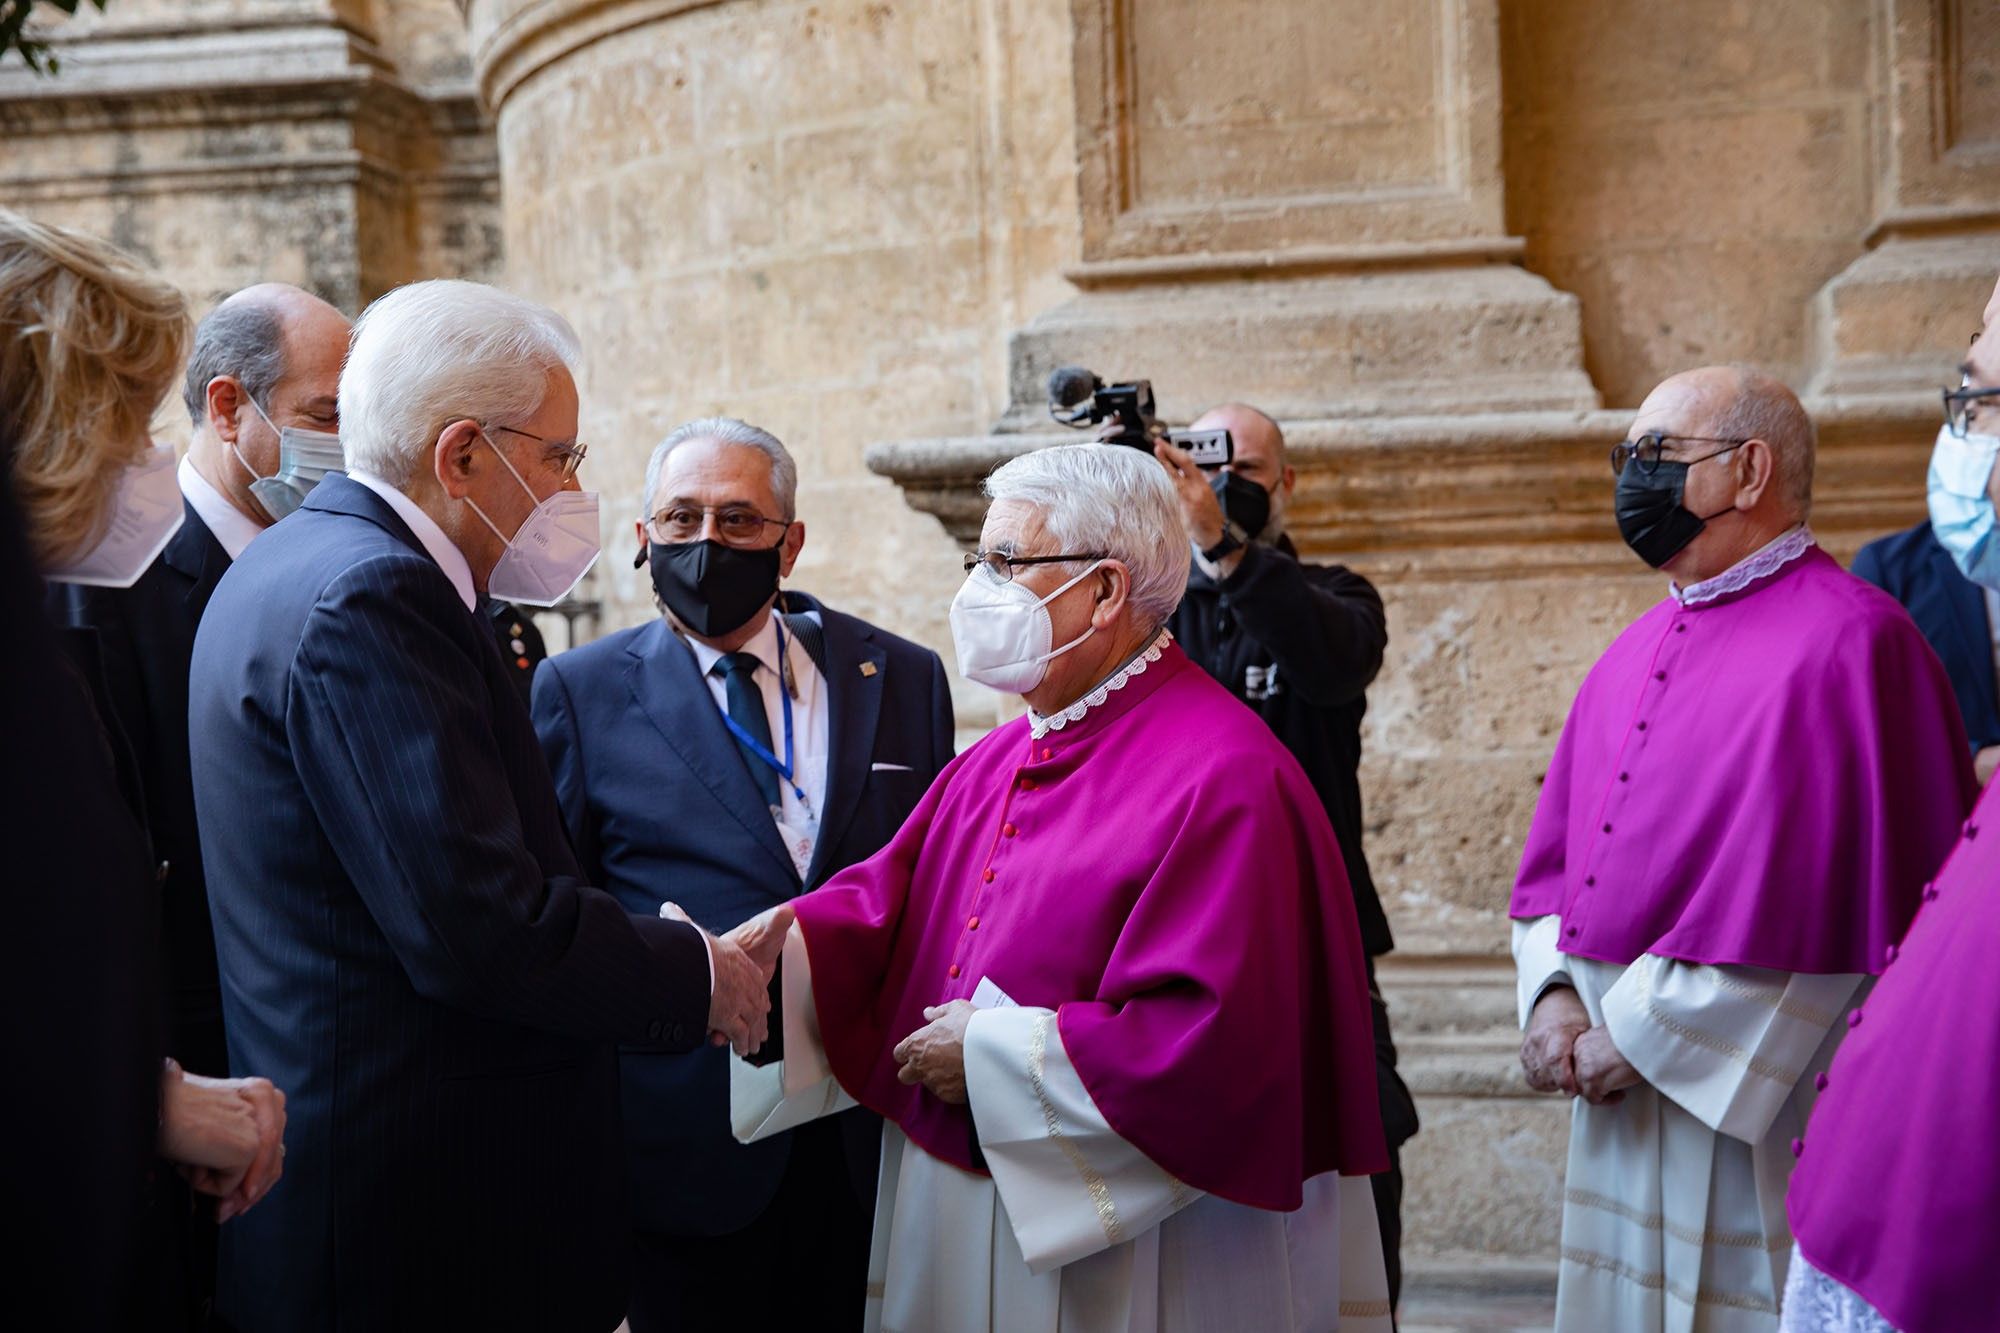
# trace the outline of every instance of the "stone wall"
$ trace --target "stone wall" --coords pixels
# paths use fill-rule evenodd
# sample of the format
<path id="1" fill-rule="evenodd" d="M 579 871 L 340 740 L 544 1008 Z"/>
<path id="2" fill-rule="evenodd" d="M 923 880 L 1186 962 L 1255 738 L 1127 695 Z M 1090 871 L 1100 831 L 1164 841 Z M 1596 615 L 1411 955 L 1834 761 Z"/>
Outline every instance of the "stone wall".
<path id="1" fill-rule="evenodd" d="M 490 124 L 474 98 L 460 15 L 451 0 L 115 0 L 103 16 L 90 11 L 45 30 L 64 61 L 60 77 L 39 79 L 11 60 L 0 68 L 0 202 L 42 218 L 96 230 L 158 264 L 188 295 L 198 315 L 230 291 L 260 280 L 294 281 L 352 314 L 385 289 L 414 277 L 439 274 L 498 279 L 501 266 L 495 157 Z M 160 422 L 164 436 L 184 438 L 185 415 L 169 410 Z"/>

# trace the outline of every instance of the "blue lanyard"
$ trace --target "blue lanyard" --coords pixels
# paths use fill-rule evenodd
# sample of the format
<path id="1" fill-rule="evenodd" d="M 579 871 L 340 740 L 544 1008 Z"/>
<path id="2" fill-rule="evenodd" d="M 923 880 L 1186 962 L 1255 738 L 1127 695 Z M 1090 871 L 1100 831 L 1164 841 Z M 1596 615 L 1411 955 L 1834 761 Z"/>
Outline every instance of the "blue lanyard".
<path id="1" fill-rule="evenodd" d="M 791 694 L 782 681 L 786 660 L 786 641 L 782 621 L 773 611 L 777 637 L 777 649 L 780 666 L 780 687 L 785 754 L 782 762 L 724 710 L 722 714 L 723 721 L 736 740 L 761 761 L 768 765 L 786 782 L 801 805 L 810 809 L 806 794 L 794 777 L 794 727 Z"/>

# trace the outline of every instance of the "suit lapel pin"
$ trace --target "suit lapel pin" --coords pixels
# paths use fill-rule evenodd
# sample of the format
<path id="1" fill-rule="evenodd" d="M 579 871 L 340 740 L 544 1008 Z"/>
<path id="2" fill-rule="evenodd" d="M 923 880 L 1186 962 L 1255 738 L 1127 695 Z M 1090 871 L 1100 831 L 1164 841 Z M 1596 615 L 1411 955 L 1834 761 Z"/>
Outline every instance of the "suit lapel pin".
<path id="1" fill-rule="evenodd" d="M 874 677 L 877 673 L 877 666 L 871 661 L 865 661 L 859 664 L 860 673 L 864 677 Z"/>

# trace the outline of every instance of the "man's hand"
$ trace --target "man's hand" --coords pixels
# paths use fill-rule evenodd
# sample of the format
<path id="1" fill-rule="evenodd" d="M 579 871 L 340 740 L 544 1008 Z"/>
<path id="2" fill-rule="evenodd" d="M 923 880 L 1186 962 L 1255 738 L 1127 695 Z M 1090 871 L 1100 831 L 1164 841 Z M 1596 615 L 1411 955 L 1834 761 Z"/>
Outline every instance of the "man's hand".
<path id="1" fill-rule="evenodd" d="M 714 975 L 709 1020 L 711 1045 L 731 1045 L 739 1056 L 753 1055 L 768 1040 L 769 986 L 783 942 L 794 917 L 788 902 L 755 917 L 721 937 L 705 934 Z M 659 917 L 701 927 L 676 903 L 664 902 L 659 909 Z"/>
<path id="2" fill-rule="evenodd" d="M 179 1168 L 195 1191 L 220 1199 L 216 1220 L 224 1222 L 254 1206 L 283 1175 L 284 1094 L 263 1078 L 218 1079 L 186 1074 L 170 1060 L 162 1075 L 159 1155 Z"/>
<path id="3" fill-rule="evenodd" d="M 1154 445 L 1154 453 L 1168 469 L 1179 499 L 1184 527 L 1190 540 L 1197 550 L 1208 550 L 1223 539 L 1225 524 L 1221 506 L 1208 477 L 1194 462 L 1192 456 L 1163 436 Z"/>
<path id="4" fill-rule="evenodd" d="M 1644 1081 L 1639 1073 L 1619 1052 L 1604 1026 L 1591 1028 L 1574 1040 L 1573 1061 L 1581 1095 L 1593 1105 L 1615 1104 L 1623 1099 L 1625 1089 L 1639 1085 Z"/>
<path id="5" fill-rule="evenodd" d="M 784 942 L 795 920 L 794 910 L 789 902 L 767 910 L 726 933 L 723 937 L 741 948 L 765 970 L 767 983 L 778 962 Z"/>
<path id="6" fill-rule="evenodd" d="M 1985 787 L 1992 779 L 1996 770 L 2000 768 L 2000 746 L 1987 746 L 1977 751 L 1974 756 L 1975 774 L 1980 787 Z"/>
<path id="7" fill-rule="evenodd" d="M 1528 1086 L 1535 1091 L 1579 1094 L 1580 1088 L 1573 1062 L 1573 1048 L 1578 1038 L 1592 1027 L 1586 1008 L 1571 986 L 1554 986 L 1543 994 L 1532 1010 L 1521 1047 L 1520 1058 Z"/>
<path id="8" fill-rule="evenodd" d="M 964 1037 L 969 1019 L 976 1011 L 969 1001 L 957 998 L 942 1006 L 929 1007 L 923 1010 L 927 1025 L 912 1033 L 895 1047 L 892 1054 L 899 1063 L 898 1078 L 905 1086 L 921 1083 L 943 1102 L 962 1105 L 967 1102 L 964 1062 Z"/>
<path id="9" fill-rule="evenodd" d="M 768 1037 L 769 985 L 771 971 L 730 940 L 710 936 L 709 941 L 714 974 L 709 1021 L 712 1045 L 730 1044 L 738 1055 L 746 1057 L 760 1049 Z"/>

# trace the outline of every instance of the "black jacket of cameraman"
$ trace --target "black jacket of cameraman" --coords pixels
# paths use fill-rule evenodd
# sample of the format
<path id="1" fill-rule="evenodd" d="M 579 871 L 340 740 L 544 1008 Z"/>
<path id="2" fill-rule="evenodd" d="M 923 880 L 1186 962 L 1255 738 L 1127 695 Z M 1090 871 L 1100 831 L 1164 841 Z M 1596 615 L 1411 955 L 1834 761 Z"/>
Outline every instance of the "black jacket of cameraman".
<path id="1" fill-rule="evenodd" d="M 1281 536 L 1275 546 L 1252 542 L 1232 573 L 1219 584 L 1194 565 L 1185 597 L 1168 624 L 1188 655 L 1260 715 L 1298 760 L 1321 799 L 1342 850 L 1354 896 L 1364 949 L 1372 958 L 1391 951 L 1393 939 L 1363 852 L 1362 804 L 1358 776 L 1366 689 L 1380 670 L 1386 641 L 1385 615 L 1379 594 L 1366 579 L 1340 566 L 1317 565 L 1301 561 L 1288 538 Z"/>

